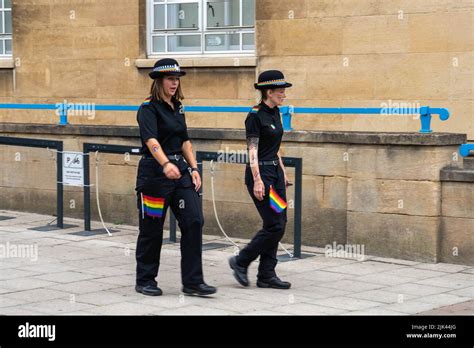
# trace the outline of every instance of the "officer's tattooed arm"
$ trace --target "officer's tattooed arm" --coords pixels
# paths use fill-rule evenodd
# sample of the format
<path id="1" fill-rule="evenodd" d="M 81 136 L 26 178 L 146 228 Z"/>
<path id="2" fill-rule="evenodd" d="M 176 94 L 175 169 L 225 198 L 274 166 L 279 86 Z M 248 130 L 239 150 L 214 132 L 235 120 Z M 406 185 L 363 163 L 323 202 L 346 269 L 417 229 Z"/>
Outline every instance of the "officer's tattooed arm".
<path id="1" fill-rule="evenodd" d="M 249 156 L 249 160 L 250 166 L 254 181 L 253 193 L 257 200 L 262 201 L 265 195 L 265 188 L 264 184 L 260 175 L 260 169 L 258 163 L 258 149 L 259 137 L 248 137 L 247 140 Z"/>
<path id="2" fill-rule="evenodd" d="M 257 137 L 248 137 L 247 140 L 247 144 L 249 157 L 249 161 L 252 172 L 254 179 L 260 178 L 259 168 L 258 163 L 258 150 L 259 138 Z"/>
<path id="3" fill-rule="evenodd" d="M 163 166 L 163 170 L 168 178 L 173 179 L 178 179 L 181 175 L 177 167 L 169 161 L 167 156 L 164 152 L 161 146 L 156 138 L 150 138 L 145 142 L 148 148 L 155 159 L 157 161 Z"/>
<path id="4" fill-rule="evenodd" d="M 165 164 L 168 160 L 167 156 L 166 155 L 162 149 L 157 139 L 155 138 L 151 138 L 146 141 L 146 144 L 148 148 L 153 156 L 161 165 Z"/>

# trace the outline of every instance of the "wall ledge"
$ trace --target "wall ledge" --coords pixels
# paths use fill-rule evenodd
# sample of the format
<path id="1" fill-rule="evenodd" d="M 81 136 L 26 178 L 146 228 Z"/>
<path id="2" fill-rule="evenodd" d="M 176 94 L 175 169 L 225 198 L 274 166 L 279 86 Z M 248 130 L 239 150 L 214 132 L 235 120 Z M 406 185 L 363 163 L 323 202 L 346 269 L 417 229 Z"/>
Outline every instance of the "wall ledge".
<path id="1" fill-rule="evenodd" d="M 449 167 L 447 168 L 443 168 L 440 172 L 440 181 L 445 182 L 459 182 L 474 183 L 474 170 L 454 167 Z"/>
<path id="2" fill-rule="evenodd" d="M 291 131 L 285 133 L 283 140 L 286 142 L 309 143 L 332 143 L 355 144 L 378 145 L 402 145 L 425 146 L 442 146 L 459 145 L 464 143 L 468 140 L 466 134 L 454 133 L 402 133 L 392 132 L 320 131 Z M 68 135 L 101 136 L 126 137 L 139 137 L 138 127 L 134 126 L 90 125 L 71 125 L 63 126 L 47 124 L 0 123 L 0 133 Z M 189 134 L 192 139 L 237 140 L 245 140 L 245 131 L 241 129 L 211 128 L 189 128 Z"/>
<path id="3" fill-rule="evenodd" d="M 0 69 L 14 69 L 15 67 L 15 62 L 13 58 L 3 58 L 1 59 L 0 60 Z"/>
<path id="4" fill-rule="evenodd" d="M 187 68 L 228 67 L 232 67 L 236 68 L 243 67 L 257 67 L 257 56 L 233 56 L 231 57 L 194 57 L 176 58 L 181 68 Z M 160 58 L 140 58 L 135 60 L 135 64 L 138 69 L 148 69 L 153 68 L 154 64 Z"/>

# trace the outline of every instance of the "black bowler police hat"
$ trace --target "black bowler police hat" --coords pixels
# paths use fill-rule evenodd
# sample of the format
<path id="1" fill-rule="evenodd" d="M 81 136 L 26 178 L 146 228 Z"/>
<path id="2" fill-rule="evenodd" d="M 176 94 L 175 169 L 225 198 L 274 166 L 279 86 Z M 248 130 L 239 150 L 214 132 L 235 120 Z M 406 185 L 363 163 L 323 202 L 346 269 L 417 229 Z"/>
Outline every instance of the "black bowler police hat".
<path id="1" fill-rule="evenodd" d="M 258 83 L 255 83 L 254 85 L 256 89 L 265 89 L 286 88 L 291 87 L 293 84 L 286 82 L 284 76 L 282 72 L 277 70 L 269 70 L 261 73 L 258 78 Z"/>
<path id="2" fill-rule="evenodd" d="M 186 73 L 180 69 L 180 67 L 177 61 L 171 58 L 164 58 L 157 61 L 154 66 L 153 70 L 148 75 L 153 79 L 167 75 L 180 76 L 184 76 Z"/>

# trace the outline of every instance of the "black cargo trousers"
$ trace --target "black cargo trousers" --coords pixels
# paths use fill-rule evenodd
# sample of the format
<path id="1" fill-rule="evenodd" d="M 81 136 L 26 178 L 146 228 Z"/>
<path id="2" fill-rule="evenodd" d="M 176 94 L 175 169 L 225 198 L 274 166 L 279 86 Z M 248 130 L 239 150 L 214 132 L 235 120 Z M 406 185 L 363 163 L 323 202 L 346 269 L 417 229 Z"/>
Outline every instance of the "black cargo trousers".
<path id="1" fill-rule="evenodd" d="M 152 285 L 157 285 L 156 278 L 158 274 L 163 235 L 163 227 L 168 207 L 170 207 L 178 222 L 181 233 L 180 247 L 181 251 L 181 270 L 182 284 L 186 286 L 195 285 L 203 283 L 202 258 L 202 230 L 204 222 L 199 195 L 195 190 L 188 164 L 182 157 L 178 160 L 171 160 L 179 169 L 182 175 L 180 179 L 173 180 L 166 177 L 163 172 L 163 167 L 153 158 L 142 158 L 139 163 L 136 183 L 137 199 L 137 206 L 139 213 L 139 232 L 136 249 L 136 284 L 141 286 Z M 164 198 L 163 212 L 161 217 L 148 216 L 143 209 L 142 195 L 155 198 Z"/>
<path id="2" fill-rule="evenodd" d="M 279 196 L 286 202 L 286 189 L 283 171 L 279 164 L 274 165 L 260 165 L 260 174 L 265 187 L 265 195 L 262 201 L 256 199 L 253 192 L 254 181 L 250 166 L 247 164 L 245 175 L 245 182 L 248 191 L 263 221 L 263 225 L 246 247 L 242 249 L 237 257 L 237 264 L 243 267 L 247 267 L 260 255 L 260 260 L 257 277 L 258 279 L 263 280 L 269 279 L 276 276 L 275 269 L 277 262 L 276 257 L 279 243 L 284 234 L 287 221 L 287 209 L 279 213 L 275 212 L 270 206 L 270 200 L 269 196 L 270 186 L 272 186 Z"/>

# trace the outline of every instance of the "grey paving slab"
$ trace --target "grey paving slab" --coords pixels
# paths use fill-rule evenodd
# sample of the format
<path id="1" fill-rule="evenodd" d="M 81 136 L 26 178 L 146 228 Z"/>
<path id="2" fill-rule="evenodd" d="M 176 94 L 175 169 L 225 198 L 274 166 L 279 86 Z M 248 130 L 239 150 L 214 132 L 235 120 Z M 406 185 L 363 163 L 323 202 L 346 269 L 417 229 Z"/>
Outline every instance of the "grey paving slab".
<path id="1" fill-rule="evenodd" d="M 403 284 L 385 288 L 385 290 L 402 294 L 406 293 L 406 294 L 422 296 L 426 296 L 440 293 L 444 293 L 450 291 L 451 289 L 443 287 L 439 287 L 419 284 L 413 283 L 406 283 L 408 284 Z"/>
<path id="2" fill-rule="evenodd" d="M 419 300 L 410 300 L 402 303 L 398 303 L 386 305 L 381 307 L 383 310 L 387 310 L 399 312 L 406 314 L 416 314 L 421 313 L 428 310 L 439 307 L 439 305 L 434 305 L 431 303 L 422 302 Z"/>
<path id="3" fill-rule="evenodd" d="M 459 289 L 452 291 L 448 292 L 448 294 L 456 295 L 458 296 L 462 296 L 470 298 L 474 298 L 474 286 L 472 287 L 470 287 Z"/>
<path id="4" fill-rule="evenodd" d="M 233 315 L 396 315 L 430 313 L 466 313 L 472 310 L 474 295 L 474 267 L 446 264 L 433 264 L 369 256 L 363 260 L 326 257 L 319 248 L 309 248 L 304 252 L 315 253 L 314 257 L 277 264 L 277 274 L 293 284 L 290 290 L 260 289 L 255 286 L 258 260 L 249 267 L 250 287 L 244 288 L 235 282 L 227 261 L 234 251 L 232 247 L 203 251 L 203 262 L 206 282 L 218 287 L 218 293 L 208 298 L 185 296 L 181 293 L 180 256 L 179 243 L 163 245 L 158 283 L 165 293 L 158 297 L 148 297 L 135 292 L 135 250 L 137 228 L 133 226 L 119 226 L 124 231 L 113 235 L 75 236 L 67 233 L 81 230 L 81 226 L 67 230 L 44 232 L 28 230 L 31 226 L 45 224 L 51 221 L 53 217 L 10 212 L 18 218 L 0 222 L 0 243 L 29 243 L 38 245 L 38 259 L 34 261 L 26 258 L 7 257 L 0 260 L 0 314 L 14 315 Z M 204 236 L 206 242 L 223 242 L 222 237 Z M 67 219 L 67 223 L 82 224 L 78 219 Z M 102 228 L 95 221 L 93 228 Z M 239 244 L 243 245 L 248 241 L 238 240 Z"/>
<path id="5" fill-rule="evenodd" d="M 40 288 L 38 289 L 27 290 L 21 291 L 16 291 L 4 294 L 1 296 L 3 297 L 15 299 L 22 300 L 26 302 L 37 302 L 39 298 L 42 301 L 46 301 L 60 298 L 65 299 L 69 299 L 70 294 L 66 292 L 59 291 L 46 288 Z"/>
<path id="6" fill-rule="evenodd" d="M 349 294 L 348 297 L 357 298 L 367 300 L 384 303 L 388 304 L 393 303 L 397 303 L 408 300 L 417 298 L 418 296 L 411 295 L 407 294 L 401 294 L 394 292 L 387 291 L 381 290 L 371 290 L 355 293 Z"/>
<path id="7" fill-rule="evenodd" d="M 318 299 L 311 301 L 311 304 L 321 305 L 327 307 L 336 308 L 345 310 L 349 311 L 360 310 L 381 306 L 381 303 L 379 302 L 372 301 L 354 298 L 340 296 L 338 297 L 334 297 L 323 299 Z"/>

